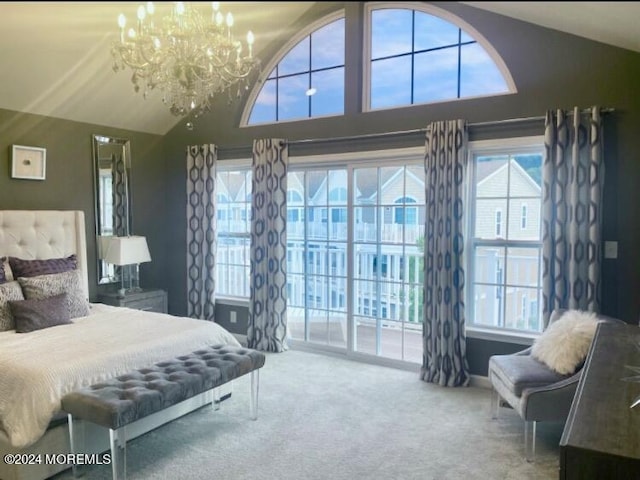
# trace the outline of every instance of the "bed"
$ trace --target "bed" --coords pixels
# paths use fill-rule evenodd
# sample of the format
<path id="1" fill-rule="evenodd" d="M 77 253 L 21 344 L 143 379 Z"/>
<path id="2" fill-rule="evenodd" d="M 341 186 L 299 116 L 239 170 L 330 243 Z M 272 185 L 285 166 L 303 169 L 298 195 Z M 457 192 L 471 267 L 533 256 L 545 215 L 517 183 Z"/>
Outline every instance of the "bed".
<path id="1" fill-rule="evenodd" d="M 15 257 L 28 260 L 43 259 L 64 259 L 74 255 L 78 265 L 73 274 L 78 284 L 74 291 L 87 314 L 72 319 L 69 323 L 22 333 L 12 330 L 0 331 L 0 453 L 69 453 L 68 430 L 59 406 L 63 395 L 78 388 L 206 346 L 223 344 L 240 346 L 234 336 L 214 322 L 98 304 L 88 303 L 88 281 L 84 214 L 80 211 L 0 211 L 0 257 Z M 206 404 L 211 399 L 201 395 L 142 421 L 128 434 L 132 438 Z M 61 465 L 9 465 L 0 461 L 0 477 L 4 480 L 42 480 L 68 467 Z M 89 449 L 101 452 L 108 447 L 108 435 L 102 429 L 87 432 Z M 21 279 L 23 291 L 32 284 Z M 65 302 L 73 295 L 64 291 Z M 5 283 L 12 281 L 9 268 L 9 275 Z"/>

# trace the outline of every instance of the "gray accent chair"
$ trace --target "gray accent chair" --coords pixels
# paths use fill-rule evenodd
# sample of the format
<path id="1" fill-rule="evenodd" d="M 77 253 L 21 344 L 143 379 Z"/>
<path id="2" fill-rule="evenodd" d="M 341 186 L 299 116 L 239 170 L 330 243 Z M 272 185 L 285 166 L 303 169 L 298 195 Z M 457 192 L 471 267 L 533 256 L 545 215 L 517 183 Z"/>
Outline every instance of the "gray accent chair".
<path id="1" fill-rule="evenodd" d="M 567 418 L 582 371 L 582 365 L 571 375 L 561 375 L 534 359 L 531 355 L 532 346 L 513 354 L 491 356 L 489 362 L 488 376 L 492 386 L 491 412 L 493 419 L 497 418 L 502 406 L 513 408 L 525 422 L 525 454 L 527 461 L 533 462 L 535 457 L 536 424 L 540 421 L 564 422 Z M 549 318 L 549 325 L 561 317 L 566 309 L 555 309 Z M 615 318 L 598 315 L 600 321 L 623 322 Z"/>

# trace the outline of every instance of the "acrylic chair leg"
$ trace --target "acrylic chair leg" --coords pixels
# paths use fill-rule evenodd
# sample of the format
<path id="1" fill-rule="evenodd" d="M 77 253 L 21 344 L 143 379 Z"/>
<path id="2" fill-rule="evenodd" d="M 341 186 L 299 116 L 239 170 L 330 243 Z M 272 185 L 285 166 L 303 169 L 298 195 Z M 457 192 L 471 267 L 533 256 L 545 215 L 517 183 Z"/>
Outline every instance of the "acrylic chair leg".
<path id="1" fill-rule="evenodd" d="M 492 419 L 496 419 L 499 417 L 500 403 L 500 397 L 498 393 L 495 389 L 492 390 L 491 399 L 491 403 L 490 407 L 491 411 L 490 413 Z"/>
<path id="2" fill-rule="evenodd" d="M 525 428 L 524 432 L 525 438 L 525 455 L 527 462 L 534 462 L 535 458 L 536 427 L 536 421 L 525 421 Z"/>

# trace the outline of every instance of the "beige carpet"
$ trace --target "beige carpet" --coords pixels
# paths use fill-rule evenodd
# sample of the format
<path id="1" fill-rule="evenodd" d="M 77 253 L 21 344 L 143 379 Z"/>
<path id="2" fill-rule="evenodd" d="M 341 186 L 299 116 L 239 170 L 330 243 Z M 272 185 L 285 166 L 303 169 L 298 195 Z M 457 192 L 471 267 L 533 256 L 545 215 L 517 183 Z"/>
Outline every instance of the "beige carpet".
<path id="1" fill-rule="evenodd" d="M 506 409 L 498 420 L 491 420 L 489 413 L 490 391 L 476 387 L 449 389 L 421 382 L 415 373 L 298 351 L 289 351 L 281 354 L 269 354 L 261 373 L 259 419 L 251 422 L 248 413 L 249 377 L 236 381 L 232 398 L 224 402 L 220 411 L 205 408 L 186 416 L 130 442 L 127 449 L 129 479 L 304 480 L 410 480 L 480 479 L 489 480 L 558 479 L 560 424 L 539 425 L 537 461 L 531 465 L 524 460 L 523 423 L 512 411 Z M 110 467 L 92 467 L 87 479 L 111 479 Z M 72 478 L 69 470 L 53 478 L 59 480 Z"/>

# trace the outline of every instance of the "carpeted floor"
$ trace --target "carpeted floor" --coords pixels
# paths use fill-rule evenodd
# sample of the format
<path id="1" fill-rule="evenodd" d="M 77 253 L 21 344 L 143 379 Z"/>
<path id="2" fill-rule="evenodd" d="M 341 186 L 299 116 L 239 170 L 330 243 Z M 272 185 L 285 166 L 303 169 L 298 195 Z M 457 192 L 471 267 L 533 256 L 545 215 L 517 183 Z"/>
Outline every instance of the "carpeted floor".
<path id="1" fill-rule="evenodd" d="M 224 402 L 218 413 L 206 407 L 127 443 L 128 479 L 215 480 L 419 480 L 472 479 L 493 480 L 558 479 L 558 445 L 563 426 L 556 424 L 539 424 L 536 463 L 530 464 L 524 460 L 523 422 L 511 410 L 504 410 L 499 419 L 492 421 L 489 414 L 490 390 L 474 387 L 453 389 L 440 387 L 420 381 L 416 373 L 360 363 L 339 358 L 298 351 L 290 351 L 280 354 L 267 354 L 266 366 L 261 370 L 259 416 L 257 422 L 249 419 L 249 375 L 236 381 L 232 398 Z M 89 480 L 111 479 L 110 466 L 97 466 L 86 473 Z M 71 471 L 56 475 L 55 480 L 72 479 Z"/>

